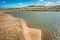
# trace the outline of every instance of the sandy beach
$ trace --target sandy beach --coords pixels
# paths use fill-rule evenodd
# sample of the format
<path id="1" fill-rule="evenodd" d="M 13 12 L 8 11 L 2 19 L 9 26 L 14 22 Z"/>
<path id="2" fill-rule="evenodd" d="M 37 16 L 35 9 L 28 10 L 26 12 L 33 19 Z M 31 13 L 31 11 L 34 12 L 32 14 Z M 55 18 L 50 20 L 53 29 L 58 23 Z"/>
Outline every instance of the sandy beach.
<path id="1" fill-rule="evenodd" d="M 5 40 L 5 37 L 3 36 L 2 35 L 6 35 L 6 37 L 7 37 L 6 40 L 8 40 L 9 38 L 12 40 L 13 39 L 15 40 L 15 38 L 14 37 L 16 37 L 17 35 L 15 36 L 16 33 L 13 34 L 8 32 L 15 32 L 15 31 L 18 32 L 18 34 L 20 34 L 22 32 L 22 34 L 21 35 L 18 35 L 20 37 L 21 35 L 24 35 L 24 38 L 23 39 L 17 37 L 17 39 L 16 40 L 18 39 L 24 40 L 25 37 L 25 40 L 28 40 L 29 39 L 29 40 L 42 40 L 42 38 L 41 37 L 42 35 L 41 35 L 42 34 L 40 29 L 29 28 L 25 22 L 22 18 L 15 18 L 5 14 L 2 14 L 2 13 L 0 14 L 0 29 L 1 31 L 0 31 L 0 34 L 1 34 L 2 31 L 2 35 L 0 35 L 0 37 L 3 37 L 4 40 Z M 4 34 L 3 32 L 7 32 Z M 0 38 L 0 40 L 2 40 L 2 38 Z M 9 35 L 6 35 L 6 33 Z M 14 35 L 13 37 L 12 35 Z M 10 38 L 12 36 L 12 38 Z M 4 25 L 6 25 L 4 26 Z M 10 31 L 10 30 L 12 30 Z M 4 28 L 4 29 L 3 29 Z M 21 31 L 21 32 L 20 31 Z M 20 32 L 20 33 L 19 33 Z M 10 36 L 9 36 L 10 35 Z M 8 36 L 8 37 L 7 36 Z M 7 38 L 8 38 L 8 39 Z"/>

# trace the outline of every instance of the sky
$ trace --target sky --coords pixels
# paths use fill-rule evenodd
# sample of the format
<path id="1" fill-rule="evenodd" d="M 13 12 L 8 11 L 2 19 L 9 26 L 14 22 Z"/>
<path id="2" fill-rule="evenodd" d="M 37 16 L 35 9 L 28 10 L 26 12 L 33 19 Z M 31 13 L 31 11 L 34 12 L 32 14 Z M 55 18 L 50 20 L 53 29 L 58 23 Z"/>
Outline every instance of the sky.
<path id="1" fill-rule="evenodd" d="M 23 7 L 31 5 L 38 5 L 51 6 L 60 5 L 60 0 L 0 0 L 0 8 L 16 8 Z"/>

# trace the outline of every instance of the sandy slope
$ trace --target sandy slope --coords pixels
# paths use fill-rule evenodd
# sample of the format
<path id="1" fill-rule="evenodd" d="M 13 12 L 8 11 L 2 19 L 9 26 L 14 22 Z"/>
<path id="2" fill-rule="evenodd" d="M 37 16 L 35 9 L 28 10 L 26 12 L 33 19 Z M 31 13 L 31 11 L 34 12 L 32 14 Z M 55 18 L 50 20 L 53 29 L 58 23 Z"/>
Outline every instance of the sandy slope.
<path id="1" fill-rule="evenodd" d="M 39 29 L 29 28 L 27 25 L 27 24 L 24 19 L 20 18 L 15 18 L 7 14 L 0 13 L 0 32 L 1 36 L 0 34 L 0 40 L 42 40 L 42 31 Z"/>

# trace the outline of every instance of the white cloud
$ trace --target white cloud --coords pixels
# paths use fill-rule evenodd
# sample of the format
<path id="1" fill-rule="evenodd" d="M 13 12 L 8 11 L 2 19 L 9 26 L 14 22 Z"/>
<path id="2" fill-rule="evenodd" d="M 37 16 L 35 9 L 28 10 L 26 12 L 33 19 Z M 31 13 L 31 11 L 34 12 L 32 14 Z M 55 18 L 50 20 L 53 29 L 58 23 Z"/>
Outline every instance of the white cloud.
<path id="1" fill-rule="evenodd" d="M 34 5 L 39 5 L 50 6 L 60 5 L 60 1 L 53 2 L 49 2 L 43 1 L 44 2 L 39 2 Z"/>
<path id="2" fill-rule="evenodd" d="M 19 3 L 15 4 L 3 5 L 4 8 L 18 8 L 28 6 L 28 5 L 22 3 Z"/>
<path id="3" fill-rule="evenodd" d="M 56 5 L 52 2 L 47 2 L 43 5 L 48 6 L 53 6 Z"/>
<path id="4" fill-rule="evenodd" d="M 23 7 L 31 5 L 39 5 L 50 6 L 60 5 L 60 1 L 52 2 L 47 2 L 43 0 L 44 1 L 43 2 L 39 2 L 33 3 L 35 2 L 31 3 L 26 3 L 28 4 L 21 3 L 11 4 L 7 5 L 3 5 L 3 7 L 8 8 L 16 8 Z M 41 1 L 43 1 L 41 0 L 39 0 Z M 5 3 L 4 1 L 3 3 Z"/>
<path id="5" fill-rule="evenodd" d="M 38 0 L 41 1 L 45 1 L 43 0 Z"/>

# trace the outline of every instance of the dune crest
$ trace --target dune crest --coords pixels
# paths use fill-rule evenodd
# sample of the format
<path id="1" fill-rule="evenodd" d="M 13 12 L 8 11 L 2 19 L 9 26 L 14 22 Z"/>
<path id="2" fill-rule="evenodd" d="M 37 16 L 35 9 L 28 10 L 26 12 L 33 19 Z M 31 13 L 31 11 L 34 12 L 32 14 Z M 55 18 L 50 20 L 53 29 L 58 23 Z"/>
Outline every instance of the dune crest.
<path id="1" fill-rule="evenodd" d="M 41 40 L 41 30 L 37 29 L 31 28 L 28 27 L 26 21 L 24 19 L 20 18 L 15 18 L 7 14 L 5 14 L 1 13 L 0 16 L 0 40 Z"/>

